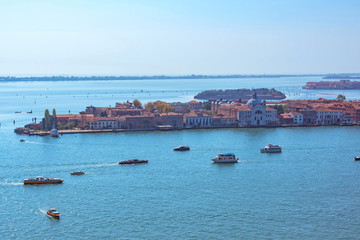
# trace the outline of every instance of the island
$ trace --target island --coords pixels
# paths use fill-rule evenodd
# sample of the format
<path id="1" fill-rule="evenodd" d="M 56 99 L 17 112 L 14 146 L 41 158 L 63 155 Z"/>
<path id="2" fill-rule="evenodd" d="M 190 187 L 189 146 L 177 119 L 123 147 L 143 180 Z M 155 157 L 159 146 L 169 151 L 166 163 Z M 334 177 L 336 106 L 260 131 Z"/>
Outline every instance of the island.
<path id="1" fill-rule="evenodd" d="M 264 88 L 252 89 L 248 89 L 242 88 L 244 89 L 238 89 L 216 90 L 210 90 L 204 91 L 198 94 L 194 97 L 195 99 L 204 100 L 216 99 L 217 100 L 235 100 L 242 99 L 246 100 L 251 99 L 255 90 L 258 98 L 264 100 L 281 100 L 286 98 L 285 94 L 272 88 L 270 89 Z"/>
<path id="2" fill-rule="evenodd" d="M 306 89 L 311 89 L 332 90 L 338 90 L 336 89 L 347 90 L 360 89 L 360 83 L 359 81 L 341 80 L 339 81 L 326 81 L 312 82 L 308 82 L 301 88 Z"/>
<path id="3" fill-rule="evenodd" d="M 254 91 L 251 99 L 225 100 L 212 99 L 207 101 L 200 101 L 192 100 L 188 102 L 166 102 L 162 101 L 148 102 L 143 105 L 137 98 L 131 102 L 117 102 L 115 106 L 89 106 L 77 114 L 57 114 L 54 108 L 51 115 L 48 109 L 44 111 L 44 116 L 40 122 L 36 122 L 36 118 L 30 123 L 21 128 L 16 128 L 14 133 L 41 136 L 60 137 L 51 133 L 55 130 L 60 134 L 113 132 L 162 130 L 161 131 L 194 129 L 223 128 L 284 127 L 319 126 L 345 126 L 360 125 L 360 101 L 345 101 L 345 96 L 334 100 L 320 98 L 316 100 L 299 100 L 267 101 L 258 97 L 257 92 Z"/>

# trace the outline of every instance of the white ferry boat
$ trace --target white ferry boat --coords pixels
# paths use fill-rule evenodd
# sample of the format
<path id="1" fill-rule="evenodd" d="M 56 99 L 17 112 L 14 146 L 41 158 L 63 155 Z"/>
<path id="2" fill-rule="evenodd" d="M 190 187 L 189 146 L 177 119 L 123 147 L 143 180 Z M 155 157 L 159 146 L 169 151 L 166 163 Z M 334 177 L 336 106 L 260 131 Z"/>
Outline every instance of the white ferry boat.
<path id="1" fill-rule="evenodd" d="M 261 153 L 281 153 L 282 151 L 282 147 L 278 145 L 268 144 L 268 145 L 261 149 L 260 148 Z"/>
<path id="2" fill-rule="evenodd" d="M 52 184 L 61 183 L 65 180 L 63 180 L 59 178 L 46 178 L 39 176 L 40 177 L 25 179 L 23 181 L 24 185 L 33 184 Z"/>
<path id="3" fill-rule="evenodd" d="M 238 158 L 236 158 L 234 153 L 228 153 L 222 154 L 224 153 L 221 153 L 217 155 L 216 158 L 215 158 L 211 160 L 215 163 L 236 163 L 238 162 Z"/>

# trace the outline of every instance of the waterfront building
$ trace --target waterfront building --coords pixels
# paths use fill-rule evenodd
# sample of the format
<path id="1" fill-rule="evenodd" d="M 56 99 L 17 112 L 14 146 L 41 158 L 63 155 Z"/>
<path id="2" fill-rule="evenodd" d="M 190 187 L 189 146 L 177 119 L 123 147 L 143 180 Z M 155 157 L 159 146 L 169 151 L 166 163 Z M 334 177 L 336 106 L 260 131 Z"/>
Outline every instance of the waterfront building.
<path id="1" fill-rule="evenodd" d="M 343 114 L 342 118 L 341 123 L 346 124 L 352 124 L 354 121 L 354 117 L 352 115 L 348 114 Z"/>
<path id="2" fill-rule="evenodd" d="M 279 123 L 282 125 L 292 125 L 294 122 L 294 117 L 288 113 L 282 113 L 284 114 L 279 114 L 278 119 L 279 117 Z"/>
<path id="3" fill-rule="evenodd" d="M 242 105 L 244 106 L 239 106 L 234 109 L 236 109 L 238 124 L 240 126 L 250 126 L 251 124 L 252 114 L 252 110 L 246 105 Z"/>
<path id="4" fill-rule="evenodd" d="M 300 109 L 299 112 L 300 113 L 303 115 L 303 124 L 306 125 L 313 125 L 317 123 L 317 112 L 315 110 L 308 108 L 303 108 L 305 109 Z"/>
<path id="5" fill-rule="evenodd" d="M 221 115 L 223 114 L 219 114 L 215 116 L 213 116 L 213 126 L 216 127 L 237 127 L 238 125 L 238 121 L 236 117 L 227 116 Z"/>
<path id="6" fill-rule="evenodd" d="M 152 114 L 146 114 L 148 115 L 140 116 L 125 116 L 126 121 L 126 125 L 128 128 L 129 129 L 155 129 L 156 122 L 154 120 L 154 115 Z"/>
<path id="7" fill-rule="evenodd" d="M 338 124 L 341 122 L 342 116 L 343 115 L 342 111 L 334 110 L 327 108 L 318 108 L 314 110 L 318 111 L 317 112 L 317 124 L 323 125 L 327 125 Z"/>
<path id="8" fill-rule="evenodd" d="M 162 125 L 169 125 L 176 129 L 179 129 L 183 128 L 183 114 L 175 113 L 172 112 L 168 113 L 164 113 L 160 114 Z"/>
<path id="9" fill-rule="evenodd" d="M 93 130 L 108 129 L 118 129 L 127 128 L 126 123 L 126 119 L 124 118 L 116 118 L 98 117 L 94 117 L 89 123 L 89 128 Z"/>
<path id="10" fill-rule="evenodd" d="M 261 99 L 257 98 L 256 92 L 254 92 L 253 96 L 247 103 L 248 108 L 251 109 L 250 125 L 255 126 L 278 125 L 279 121 L 277 117 L 277 110 L 271 108 L 266 106 L 266 101 Z M 246 109 L 239 111 L 238 115 L 239 125 L 241 124 L 240 117 L 242 115 L 246 117 L 249 113 L 249 109 Z M 245 113 L 240 113 L 241 111 L 245 111 Z M 247 123 L 249 122 L 248 120 Z"/>
<path id="11" fill-rule="evenodd" d="M 189 128 L 206 127 L 211 127 L 213 119 L 211 115 L 206 114 L 202 112 L 194 113 L 196 112 L 191 112 L 184 115 L 185 117 L 185 127 Z"/>
<path id="12" fill-rule="evenodd" d="M 303 114 L 302 114 L 298 112 L 292 112 L 288 113 L 293 117 L 293 124 L 298 125 L 303 125 Z"/>

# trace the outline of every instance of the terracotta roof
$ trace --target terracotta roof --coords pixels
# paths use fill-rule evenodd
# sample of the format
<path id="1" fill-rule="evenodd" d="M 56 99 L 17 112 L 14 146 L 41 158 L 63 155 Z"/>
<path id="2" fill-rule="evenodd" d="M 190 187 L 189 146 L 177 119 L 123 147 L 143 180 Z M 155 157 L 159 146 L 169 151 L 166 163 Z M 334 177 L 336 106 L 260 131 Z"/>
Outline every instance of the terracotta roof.
<path id="1" fill-rule="evenodd" d="M 280 118 L 289 118 L 287 119 L 292 118 L 294 117 L 292 116 L 288 113 L 282 113 L 284 114 L 280 114 L 279 117 Z"/>
<path id="2" fill-rule="evenodd" d="M 267 106 L 266 105 L 266 110 L 269 111 L 276 111 L 276 110 Z"/>

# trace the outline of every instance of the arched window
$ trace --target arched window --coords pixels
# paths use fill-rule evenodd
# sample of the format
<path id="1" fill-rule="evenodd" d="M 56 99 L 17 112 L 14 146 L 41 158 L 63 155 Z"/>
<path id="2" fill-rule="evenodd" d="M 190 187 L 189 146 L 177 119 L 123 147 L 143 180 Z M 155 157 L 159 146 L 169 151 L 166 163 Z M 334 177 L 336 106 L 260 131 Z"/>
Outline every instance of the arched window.
<path id="1" fill-rule="evenodd" d="M 258 110 L 254 113 L 257 114 L 262 114 L 262 111 Z"/>

